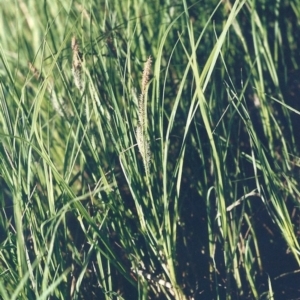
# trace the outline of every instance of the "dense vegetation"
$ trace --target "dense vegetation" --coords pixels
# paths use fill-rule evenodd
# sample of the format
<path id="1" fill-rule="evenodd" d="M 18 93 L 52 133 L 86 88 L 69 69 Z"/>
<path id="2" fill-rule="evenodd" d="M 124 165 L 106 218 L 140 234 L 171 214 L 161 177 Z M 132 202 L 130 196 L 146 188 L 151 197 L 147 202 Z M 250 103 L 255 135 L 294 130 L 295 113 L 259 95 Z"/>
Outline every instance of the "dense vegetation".
<path id="1" fill-rule="evenodd" d="M 10 1 L 0 0 L 0 186 L 0 298 L 6 300 L 19 299 L 294 299 L 300 295 L 300 212 L 300 118 L 300 51 L 300 0 L 195 1 L 191 0 L 98 0 L 22 0 Z"/>

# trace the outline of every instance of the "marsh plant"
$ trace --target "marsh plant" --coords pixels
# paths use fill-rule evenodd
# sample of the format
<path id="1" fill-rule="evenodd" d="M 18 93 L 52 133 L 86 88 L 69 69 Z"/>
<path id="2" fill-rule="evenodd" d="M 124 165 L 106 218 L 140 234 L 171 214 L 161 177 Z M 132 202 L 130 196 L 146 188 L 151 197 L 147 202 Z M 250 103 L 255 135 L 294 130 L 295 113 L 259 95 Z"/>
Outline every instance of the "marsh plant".
<path id="1" fill-rule="evenodd" d="M 299 0 L 284 1 L 254 0 L 198 1 L 177 0 L 169 1 L 98 1 L 90 0 L 56 1 L 18 0 L 11 3 L 0 1 L 0 206 L 0 299 L 294 299 L 299 296 L 300 253 L 299 240 L 300 217 L 299 210 L 299 159 L 300 155 L 299 106 Z"/>

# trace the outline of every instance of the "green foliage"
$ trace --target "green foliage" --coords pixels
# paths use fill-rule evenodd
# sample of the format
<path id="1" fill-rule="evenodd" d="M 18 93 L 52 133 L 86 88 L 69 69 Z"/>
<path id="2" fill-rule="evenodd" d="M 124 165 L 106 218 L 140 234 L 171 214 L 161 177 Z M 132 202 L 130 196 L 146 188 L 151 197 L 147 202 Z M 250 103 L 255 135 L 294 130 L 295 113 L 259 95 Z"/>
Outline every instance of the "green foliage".
<path id="1" fill-rule="evenodd" d="M 299 24 L 299 0 L 256 1 L 252 0 L 222 1 L 82 1 L 50 1 L 20 0 L 8 5 L 8 1 L 0 1 L 0 180 L 1 184 L 0 241 L 0 294 L 2 299 L 185 299 L 272 299 L 283 291 L 275 285 L 283 278 L 296 276 L 300 261 L 299 230 L 299 166 L 300 136 L 297 129 L 300 107 L 294 99 L 300 88 L 296 76 L 300 63 L 296 47 L 300 40 L 293 28 Z M 288 262 L 274 267 L 277 260 Z"/>

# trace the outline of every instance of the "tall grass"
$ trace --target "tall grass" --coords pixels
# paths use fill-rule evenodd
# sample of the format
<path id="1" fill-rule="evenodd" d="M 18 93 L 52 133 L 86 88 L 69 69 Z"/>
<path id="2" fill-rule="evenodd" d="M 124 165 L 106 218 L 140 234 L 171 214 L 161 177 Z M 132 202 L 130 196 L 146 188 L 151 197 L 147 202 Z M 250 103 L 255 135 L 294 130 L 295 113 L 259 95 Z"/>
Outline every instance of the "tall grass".
<path id="1" fill-rule="evenodd" d="M 297 70 L 299 60 L 294 44 L 299 40 L 292 26 L 299 20 L 298 1 L 275 1 L 274 9 L 269 8 L 271 1 L 136 1 L 19 1 L 11 5 L 1 1 L 0 63 L 1 183 L 0 295 L 4 299 L 152 299 L 274 299 L 297 287 L 281 282 L 282 278 L 297 278 L 300 261 L 299 251 L 299 147 L 297 127 L 299 108 L 293 101 L 291 70 Z M 280 18 L 284 12 L 290 18 Z"/>

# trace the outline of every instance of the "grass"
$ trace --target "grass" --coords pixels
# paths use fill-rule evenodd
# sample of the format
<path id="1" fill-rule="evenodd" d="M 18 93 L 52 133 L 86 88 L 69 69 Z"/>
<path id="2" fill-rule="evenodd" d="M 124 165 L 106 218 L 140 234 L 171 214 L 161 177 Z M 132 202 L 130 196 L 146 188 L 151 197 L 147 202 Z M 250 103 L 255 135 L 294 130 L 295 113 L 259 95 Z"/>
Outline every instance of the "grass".
<path id="1" fill-rule="evenodd" d="M 297 99 L 299 88 L 297 73 L 299 61 L 298 48 L 299 1 L 242 0 L 238 1 L 93 1 L 14 1 L 13 5 L 3 0 L 0 4 L 1 19 L 0 46 L 0 178 L 1 182 L 0 245 L 0 294 L 3 299 L 292 299 L 300 295 L 298 286 L 300 257 L 299 236 L 299 135 L 297 127 L 300 109 Z"/>

